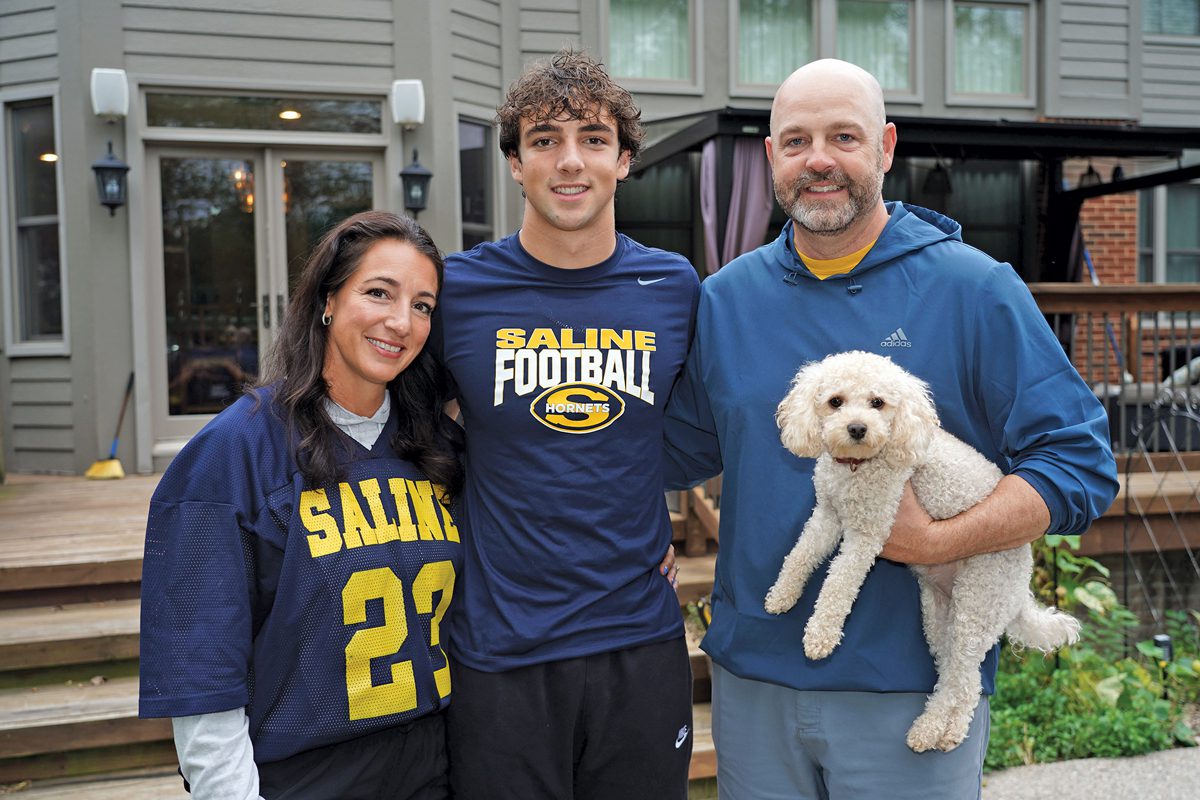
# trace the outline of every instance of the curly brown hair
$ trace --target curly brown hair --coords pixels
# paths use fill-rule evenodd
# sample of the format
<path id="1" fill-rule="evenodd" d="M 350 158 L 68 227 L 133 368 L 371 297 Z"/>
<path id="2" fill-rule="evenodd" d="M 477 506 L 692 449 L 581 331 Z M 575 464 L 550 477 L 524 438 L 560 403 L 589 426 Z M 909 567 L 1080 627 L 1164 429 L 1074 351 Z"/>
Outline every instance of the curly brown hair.
<path id="1" fill-rule="evenodd" d="M 641 112 L 628 91 L 614 82 L 601 64 L 582 52 L 564 48 L 547 61 L 537 63 L 510 87 L 504 103 L 497 109 L 496 120 L 499 130 L 499 147 L 506 157 L 519 155 L 521 119 L 530 120 L 536 124 L 553 120 L 591 120 L 598 110 L 610 113 L 616 123 L 620 150 L 629 152 L 631 164 L 640 151 L 644 135 L 640 122 Z"/>

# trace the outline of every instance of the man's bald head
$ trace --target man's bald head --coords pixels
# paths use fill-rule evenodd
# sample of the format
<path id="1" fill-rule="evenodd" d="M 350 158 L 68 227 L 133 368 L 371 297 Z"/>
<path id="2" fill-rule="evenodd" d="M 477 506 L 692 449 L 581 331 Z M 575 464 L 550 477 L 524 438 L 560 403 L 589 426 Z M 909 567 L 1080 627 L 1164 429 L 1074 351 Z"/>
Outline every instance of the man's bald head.
<path id="1" fill-rule="evenodd" d="M 796 70 L 782 83 L 777 91 L 772 105 L 770 125 L 773 136 L 778 130 L 780 109 L 799 97 L 811 97 L 828 94 L 844 98 L 852 98 L 863 114 L 862 124 L 881 135 L 886 122 L 883 92 L 876 78 L 864 69 L 848 62 L 836 59 L 821 59 L 807 64 Z"/>

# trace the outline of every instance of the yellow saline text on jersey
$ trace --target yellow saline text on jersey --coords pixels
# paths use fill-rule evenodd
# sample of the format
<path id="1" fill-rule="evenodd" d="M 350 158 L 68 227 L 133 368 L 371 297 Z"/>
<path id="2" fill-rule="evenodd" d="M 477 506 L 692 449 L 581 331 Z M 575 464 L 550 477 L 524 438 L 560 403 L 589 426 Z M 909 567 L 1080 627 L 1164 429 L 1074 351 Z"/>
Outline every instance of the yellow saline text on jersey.
<path id="1" fill-rule="evenodd" d="M 654 331 L 600 328 L 570 329 L 537 328 L 527 331 L 518 327 L 497 330 L 495 366 L 494 405 L 502 405 L 508 385 L 518 397 L 559 385 L 581 383 L 605 387 L 654 404 L 655 396 L 650 387 L 651 357 L 656 348 Z"/>
<path id="2" fill-rule="evenodd" d="M 312 535 L 306 536 L 313 559 L 345 549 L 350 549 L 396 541 L 437 540 L 460 541 L 459 532 L 448 510 L 441 501 L 434 485 L 429 480 L 388 479 L 388 487 L 398 513 L 395 520 L 388 518 L 381 497 L 382 490 L 378 480 L 374 478 L 358 482 L 357 487 L 366 503 L 369 514 L 364 512 L 351 484 L 344 482 L 338 484 L 341 512 L 340 520 L 334 515 L 325 489 L 312 489 L 301 492 L 299 508 L 301 522 Z"/>

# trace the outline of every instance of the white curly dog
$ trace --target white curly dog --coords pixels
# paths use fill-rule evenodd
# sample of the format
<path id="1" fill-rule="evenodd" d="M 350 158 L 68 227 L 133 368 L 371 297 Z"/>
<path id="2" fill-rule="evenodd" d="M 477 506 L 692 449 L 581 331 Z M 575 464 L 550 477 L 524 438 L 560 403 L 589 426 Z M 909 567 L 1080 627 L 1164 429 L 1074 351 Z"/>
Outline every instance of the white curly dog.
<path id="1" fill-rule="evenodd" d="M 815 569 L 839 546 L 804 632 L 805 653 L 811 660 L 827 657 L 841 641 L 844 623 L 866 576 L 888 538 L 906 481 L 910 480 L 917 499 L 934 519 L 949 518 L 987 498 L 1001 478 L 1001 471 L 970 446 L 941 429 L 927 385 L 885 357 L 854 350 L 803 366 L 776 414 L 783 444 L 797 456 L 818 458 L 814 469 L 815 508 L 765 600 L 766 611 L 780 615 L 794 606 Z M 1032 568 L 1031 548 L 1027 545 L 937 566 L 911 566 L 919 581 L 923 627 L 939 675 L 934 691 L 906 737 L 913 751 L 952 750 L 965 739 L 982 689 L 980 667 L 985 656 L 1004 633 L 1017 645 L 1048 652 L 1078 640 L 1079 624 L 1073 617 L 1038 604 L 1029 587 Z"/>

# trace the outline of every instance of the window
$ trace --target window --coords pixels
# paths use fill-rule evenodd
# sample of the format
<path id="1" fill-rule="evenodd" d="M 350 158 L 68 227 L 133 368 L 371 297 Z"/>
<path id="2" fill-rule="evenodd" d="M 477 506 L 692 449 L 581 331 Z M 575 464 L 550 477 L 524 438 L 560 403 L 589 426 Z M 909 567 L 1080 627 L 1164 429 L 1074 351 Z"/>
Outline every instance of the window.
<path id="1" fill-rule="evenodd" d="M 693 64 L 693 23 L 692 0 L 609 0 L 609 67 L 613 77 L 666 83 L 695 84 Z"/>
<path id="2" fill-rule="evenodd" d="M 952 18 L 949 25 L 952 34 L 950 79 L 952 96 L 959 102 L 973 99 L 990 104 L 1006 99 L 1024 105 L 1032 101 L 1031 77 L 1033 73 L 1031 62 L 1032 23 L 1029 4 L 1022 3 L 954 2 L 950 11 Z"/>
<path id="3" fill-rule="evenodd" d="M 1142 191 L 1139 196 L 1139 280 L 1148 283 L 1200 282 L 1200 183 L 1179 183 Z"/>
<path id="4" fill-rule="evenodd" d="M 147 125 L 156 127 L 211 129 L 215 128 L 253 130 L 356 133 L 381 133 L 382 103 L 377 100 L 322 99 L 307 97 L 259 96 L 252 95 L 242 96 L 148 92 L 146 96 Z"/>
<path id="5" fill-rule="evenodd" d="M 460 118 L 458 125 L 459 173 L 463 249 L 468 250 L 483 242 L 494 240 L 492 189 L 493 185 L 491 130 L 490 126 Z"/>
<path id="6" fill-rule="evenodd" d="M 1143 0 L 1143 29 L 1145 33 L 1190 36 L 1200 35 L 1200 4 L 1194 0 Z"/>
<path id="7" fill-rule="evenodd" d="M 815 50 L 812 0 L 738 0 L 738 39 L 737 44 L 738 82 L 743 85 L 762 85 L 775 87 L 799 66 L 813 59 Z"/>
<path id="8" fill-rule="evenodd" d="M 8 164 L 12 177 L 8 195 L 11 273 L 10 280 L 14 339 L 16 343 L 64 342 L 63 285 L 60 261 L 57 184 L 58 156 L 55 141 L 53 102 L 47 98 L 8 105 Z"/>
<path id="9" fill-rule="evenodd" d="M 754 95 L 767 96 L 795 69 L 817 58 L 835 57 L 857 64 L 876 76 L 885 90 L 893 94 L 914 95 L 916 84 L 914 58 L 918 0 L 739 0 L 733 5 L 736 42 L 734 93 L 742 90 Z"/>
<path id="10" fill-rule="evenodd" d="M 907 0 L 896 2 L 885 0 L 846 0 L 837 3 L 837 57 L 861 66 L 876 77 L 884 90 L 912 91 L 910 56 L 914 49 L 911 40 L 913 25 L 912 3 Z"/>

